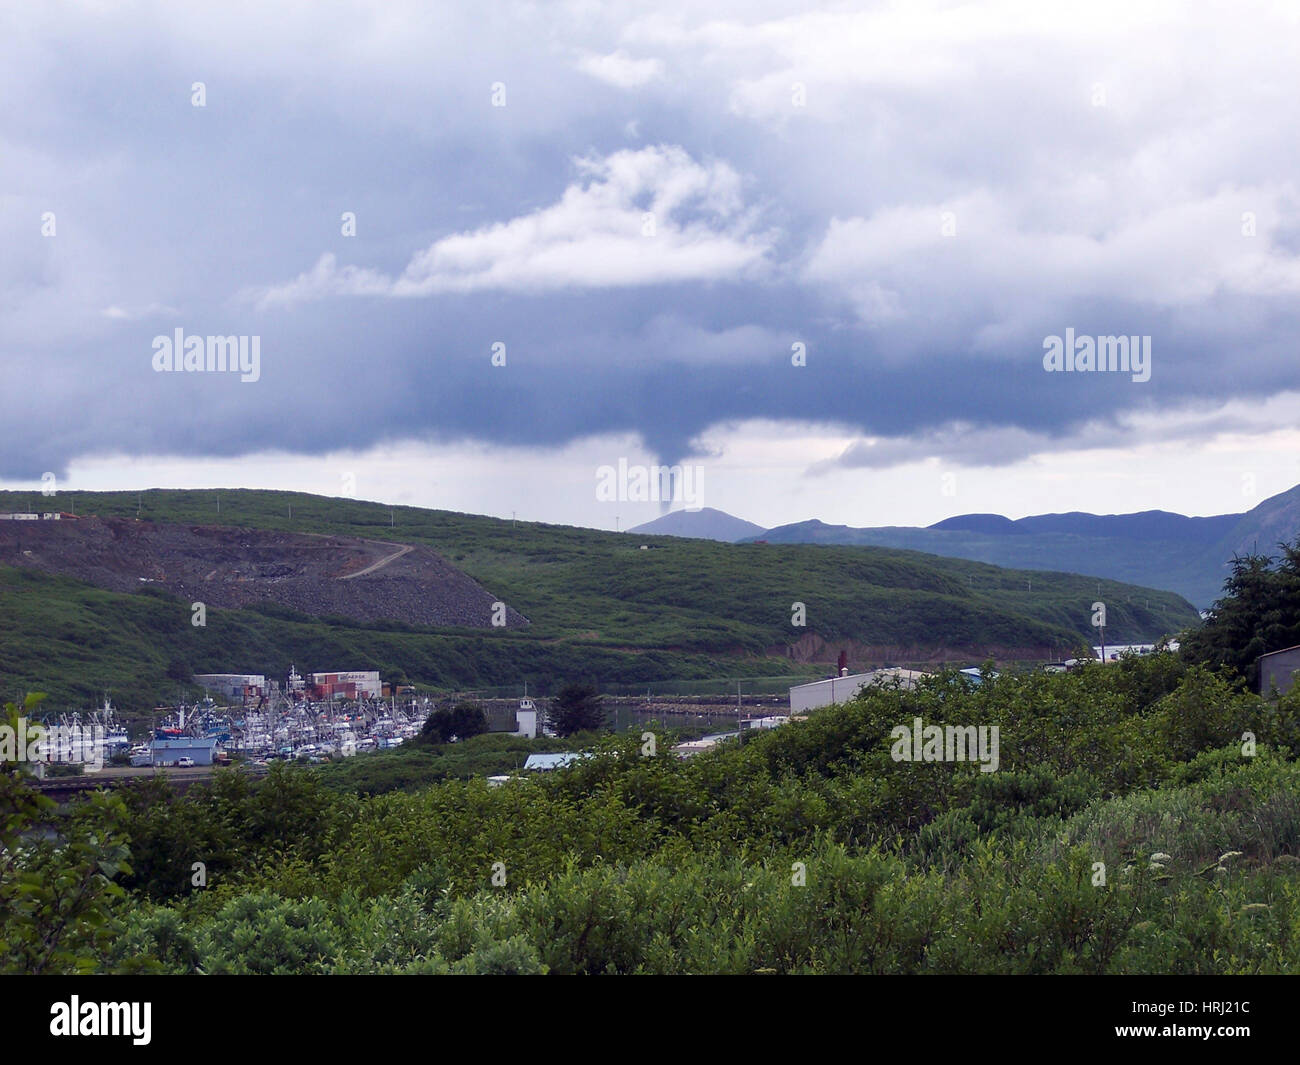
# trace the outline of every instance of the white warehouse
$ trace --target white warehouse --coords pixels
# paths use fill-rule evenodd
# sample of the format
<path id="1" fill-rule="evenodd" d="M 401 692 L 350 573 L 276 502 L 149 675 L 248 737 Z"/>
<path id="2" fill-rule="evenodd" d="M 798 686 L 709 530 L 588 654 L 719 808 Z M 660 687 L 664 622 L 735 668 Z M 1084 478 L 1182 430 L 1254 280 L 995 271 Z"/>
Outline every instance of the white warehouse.
<path id="1" fill-rule="evenodd" d="M 859 674 L 838 676 L 790 688 L 790 710 L 792 714 L 853 700 L 862 688 L 872 685 L 889 685 L 896 681 L 901 688 L 911 689 L 926 673 L 898 668 L 888 668 Z"/>

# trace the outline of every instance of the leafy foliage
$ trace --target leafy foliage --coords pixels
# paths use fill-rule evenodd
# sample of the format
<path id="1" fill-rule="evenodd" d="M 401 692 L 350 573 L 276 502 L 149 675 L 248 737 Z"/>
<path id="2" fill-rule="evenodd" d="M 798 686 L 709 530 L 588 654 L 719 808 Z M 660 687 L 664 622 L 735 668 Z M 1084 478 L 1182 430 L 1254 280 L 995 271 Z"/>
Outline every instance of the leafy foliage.
<path id="1" fill-rule="evenodd" d="M 113 931 L 110 920 L 124 891 L 114 879 L 130 872 L 126 842 L 118 827 L 122 810 L 120 800 L 97 794 L 60 821 L 57 834 L 47 829 L 55 819 L 55 803 L 32 789 L 22 758 L 15 762 L 0 764 L 0 972 L 50 974 L 93 971 L 109 946 Z M 0 724 L 16 730 L 20 714 L 16 704 L 7 703 Z M 22 713 L 34 711 L 43 696 L 34 692 L 25 698 Z"/>
<path id="2" fill-rule="evenodd" d="M 593 756 L 561 771 L 490 787 L 481 779 L 446 779 L 418 790 L 359 795 L 345 787 L 364 756 L 319 769 L 279 766 L 265 781 L 251 782 L 230 770 L 180 796 L 156 785 L 131 790 L 109 819 L 131 842 L 130 905 L 111 909 L 109 938 L 79 931 L 81 947 L 101 971 L 146 966 L 165 972 L 282 973 L 1279 973 L 1300 969 L 1300 695 L 1269 703 L 1168 652 L 1118 664 L 1090 664 L 1071 674 L 1003 673 L 974 687 L 953 673 L 904 689 L 869 689 L 853 702 L 684 760 L 635 736 L 587 736 Z M 919 717 L 927 723 L 999 727 L 1000 769 L 986 774 L 976 762 L 896 762 L 890 755 L 890 729 Z M 477 758 L 476 747 L 515 738 L 484 736 L 447 746 Z M 208 886 L 193 887 L 187 872 L 195 860 L 208 863 Z M 1243 730 L 1258 737 L 1253 757 L 1241 742 Z M 435 760 L 440 748 L 424 748 L 406 757 Z"/>

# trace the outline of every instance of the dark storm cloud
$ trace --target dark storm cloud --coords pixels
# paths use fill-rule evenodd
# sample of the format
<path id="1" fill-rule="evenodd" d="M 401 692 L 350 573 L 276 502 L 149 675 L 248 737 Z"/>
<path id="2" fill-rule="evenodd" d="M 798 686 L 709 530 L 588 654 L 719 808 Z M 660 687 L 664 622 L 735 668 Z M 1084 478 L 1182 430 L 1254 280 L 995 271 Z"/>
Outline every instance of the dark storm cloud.
<path id="1" fill-rule="evenodd" d="M 933 454 L 994 466 L 1138 413 L 1293 389 L 1297 290 L 1294 95 L 1246 73 L 1289 69 L 1288 45 L 1190 20 L 1117 39 L 1097 20 L 1059 27 L 990 14 L 984 30 L 957 12 L 932 13 L 932 23 L 889 9 L 796 16 L 719 7 L 714 20 L 653 14 L 617 23 L 584 7 L 518 6 L 493 15 L 345 5 L 312 19 L 243 6 L 189 15 L 147 6 L 116 13 L 70 6 L 17 14 L 0 50 L 0 88 L 26 105 L 9 111 L 0 139 L 5 194 L 0 204 L 0 387 L 26 423 L 0 450 L 0 476 L 34 477 L 96 452 L 238 455 L 274 447 L 308 454 L 410 438 L 549 446 L 606 431 L 636 431 L 666 460 L 680 459 L 712 424 L 751 418 L 831 422 L 880 440 L 847 451 L 843 465 L 887 465 Z M 1152 379 L 1044 372 L 1043 338 L 1065 332 L 1152 336 Z M 180 328 L 190 335 L 259 335 L 260 380 L 152 371 L 152 340 Z M 191 107 L 192 82 L 205 82 L 207 107 Z M 506 344 L 507 366 L 491 366 L 493 343 Z M 55 212 L 57 236 L 41 235 L 44 211 Z M 793 84 L 807 84 L 807 106 L 791 105 Z M 356 213 L 356 236 L 341 234 L 343 212 Z M 795 342 L 806 345 L 807 366 L 790 364 Z M 506 107 L 492 107 L 493 83 L 505 84 Z"/>

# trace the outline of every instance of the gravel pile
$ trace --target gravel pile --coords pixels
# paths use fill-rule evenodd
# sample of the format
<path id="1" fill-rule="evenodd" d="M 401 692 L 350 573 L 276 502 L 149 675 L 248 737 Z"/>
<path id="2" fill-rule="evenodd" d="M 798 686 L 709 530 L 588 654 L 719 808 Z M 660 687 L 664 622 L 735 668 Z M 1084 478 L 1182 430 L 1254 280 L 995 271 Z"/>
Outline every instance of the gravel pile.
<path id="1" fill-rule="evenodd" d="M 209 526 L 164 525 L 127 519 L 88 517 L 76 520 L 29 522 L 0 521 L 0 564 L 32 568 L 72 577 L 113 591 L 130 592 L 149 586 L 160 587 L 191 602 L 202 601 L 209 607 L 232 608 L 272 602 L 314 616 L 335 616 L 363 622 L 394 620 L 418 626 L 491 628 L 497 597 L 429 548 L 351 538 Z M 525 627 L 529 621 L 507 604 L 504 628 Z"/>

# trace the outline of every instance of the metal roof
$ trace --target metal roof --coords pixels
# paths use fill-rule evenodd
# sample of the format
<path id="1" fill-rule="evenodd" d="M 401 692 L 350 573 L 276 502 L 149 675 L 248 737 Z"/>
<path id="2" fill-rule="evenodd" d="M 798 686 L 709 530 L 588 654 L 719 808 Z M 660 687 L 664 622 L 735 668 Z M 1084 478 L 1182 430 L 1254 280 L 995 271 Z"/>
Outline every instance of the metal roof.
<path id="1" fill-rule="evenodd" d="M 155 739 L 151 743 L 154 750 L 215 748 L 219 742 L 216 738 L 202 737 L 181 737 L 174 739 Z"/>
<path id="2" fill-rule="evenodd" d="M 1271 652 L 1267 652 L 1259 656 L 1261 659 L 1273 655 L 1280 654 L 1300 649 L 1300 645 L 1293 645 L 1293 646 L 1281 649 Z"/>
<path id="3" fill-rule="evenodd" d="M 523 766 L 524 770 L 546 770 L 562 768 L 574 761 L 591 755 L 584 753 L 565 752 L 561 753 L 533 754 L 528 756 Z"/>

